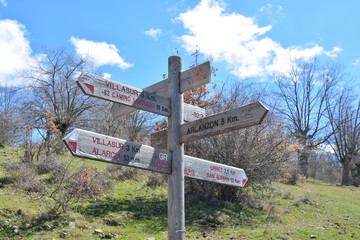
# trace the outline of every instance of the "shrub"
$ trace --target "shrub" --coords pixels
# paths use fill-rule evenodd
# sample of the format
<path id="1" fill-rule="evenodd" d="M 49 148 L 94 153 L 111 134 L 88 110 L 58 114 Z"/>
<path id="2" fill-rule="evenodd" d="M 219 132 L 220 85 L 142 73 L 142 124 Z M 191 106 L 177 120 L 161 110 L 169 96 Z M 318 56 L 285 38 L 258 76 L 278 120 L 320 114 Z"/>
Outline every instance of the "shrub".
<path id="1" fill-rule="evenodd" d="M 148 187 L 153 188 L 161 186 L 165 186 L 167 183 L 167 176 L 166 176 L 162 174 L 154 173 L 150 173 L 148 176 L 147 181 L 146 179 L 145 186 Z"/>
<path id="2" fill-rule="evenodd" d="M 19 162 L 8 164 L 6 168 L 10 181 L 19 190 L 36 194 L 26 195 L 38 199 L 47 198 L 53 200 L 50 206 L 51 212 L 57 212 L 59 211 L 66 212 L 69 207 L 80 201 L 90 198 L 103 195 L 112 188 L 112 183 L 107 174 L 98 170 L 96 167 L 88 166 L 84 165 L 76 169 L 73 166 L 72 161 L 65 162 L 60 160 L 59 156 L 55 155 L 51 155 L 36 162 Z M 38 176 L 48 174 L 46 178 Z"/>
<path id="3" fill-rule="evenodd" d="M 65 213 L 69 207 L 83 200 L 94 197 L 103 195 L 112 188 L 112 183 L 103 172 L 100 172 L 96 167 L 88 166 L 83 166 L 79 168 L 79 170 L 72 174 L 70 170 L 68 164 L 64 170 L 64 168 L 59 171 L 52 172 L 53 183 L 46 193 L 47 196 L 55 201 L 51 209 L 55 212 L 60 210 Z"/>

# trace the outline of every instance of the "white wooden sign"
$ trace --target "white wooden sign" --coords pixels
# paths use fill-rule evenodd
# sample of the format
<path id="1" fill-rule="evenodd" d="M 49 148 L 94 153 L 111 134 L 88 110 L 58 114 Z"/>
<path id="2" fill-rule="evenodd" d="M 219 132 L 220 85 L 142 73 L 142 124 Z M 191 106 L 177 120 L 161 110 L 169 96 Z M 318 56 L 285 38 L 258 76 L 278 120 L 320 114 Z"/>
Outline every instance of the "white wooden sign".
<path id="1" fill-rule="evenodd" d="M 268 109 L 263 105 L 259 101 L 251 104 L 246 105 L 227 111 L 223 112 L 194 121 L 182 124 L 180 127 L 180 143 L 196 140 L 215 135 L 249 127 L 260 124 L 268 113 Z"/>
<path id="2" fill-rule="evenodd" d="M 183 92 L 200 86 L 209 83 L 211 79 L 211 73 L 210 62 L 208 61 L 195 67 L 180 73 L 180 91 Z M 170 98 L 169 89 L 169 81 L 170 80 L 166 79 L 159 82 L 149 86 L 142 90 L 150 92 L 166 98 Z M 184 121 L 192 121 L 201 118 L 205 116 L 205 109 L 204 109 L 184 103 Z M 115 118 L 123 116 L 137 110 L 129 106 L 119 105 L 121 104 L 114 103 L 111 108 L 111 113 Z"/>
<path id="3" fill-rule="evenodd" d="M 114 81 L 108 80 L 98 76 L 90 74 L 85 74 L 81 76 L 77 82 L 79 86 L 84 93 L 88 95 L 106 100 L 144 110 L 159 114 L 166 116 L 170 116 L 170 99 L 163 97 L 153 93 L 119 83 Z"/>
<path id="4" fill-rule="evenodd" d="M 195 67 L 187 70 L 180 73 L 180 92 L 183 93 L 191 89 L 199 87 L 208 83 L 211 81 L 211 73 L 210 62 L 208 61 Z"/>
<path id="5" fill-rule="evenodd" d="M 133 167 L 169 174 L 171 173 L 171 153 L 168 151 L 154 148 L 149 146 L 136 143 L 125 140 L 104 135 L 80 129 L 75 129 L 64 138 L 63 140 L 68 148 L 74 156 L 110 163 Z"/>
<path id="6" fill-rule="evenodd" d="M 189 122 L 197 120 L 205 117 L 206 115 L 206 110 L 203 108 L 198 107 L 193 105 L 184 103 L 183 107 L 184 107 L 183 117 L 185 122 Z"/>
<path id="7" fill-rule="evenodd" d="M 249 127 L 260 124 L 265 117 L 268 111 L 260 102 L 257 102 L 252 104 L 247 105 L 217 114 L 203 118 L 199 121 L 195 121 L 183 124 L 180 128 L 180 137 L 181 141 L 185 142 L 200 139 L 211 136 L 235 130 Z M 158 131 L 151 134 L 151 146 L 163 149 L 167 149 L 167 129 Z"/>
<path id="8" fill-rule="evenodd" d="M 202 159 L 185 155 L 184 156 L 184 175 L 187 177 L 194 178 L 217 183 L 229 185 L 233 186 L 244 187 L 248 179 L 243 169 L 233 167 L 218 163 L 209 161 Z"/>
<path id="9" fill-rule="evenodd" d="M 188 104 L 184 103 L 184 121 L 188 122 L 200 119 L 206 116 L 206 110 L 202 108 Z M 134 108 L 119 104 L 114 103 L 111 108 L 111 112 L 114 117 L 117 118 L 123 116 L 124 116 L 130 113 L 139 110 Z"/>

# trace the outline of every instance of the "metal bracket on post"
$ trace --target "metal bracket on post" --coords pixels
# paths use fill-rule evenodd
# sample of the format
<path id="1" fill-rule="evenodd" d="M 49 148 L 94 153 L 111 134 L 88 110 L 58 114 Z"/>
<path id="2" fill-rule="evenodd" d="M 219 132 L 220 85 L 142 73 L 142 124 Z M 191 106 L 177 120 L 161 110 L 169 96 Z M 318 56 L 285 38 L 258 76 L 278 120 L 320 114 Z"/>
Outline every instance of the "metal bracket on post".
<path id="1" fill-rule="evenodd" d="M 169 87 L 171 99 L 171 113 L 169 118 L 168 139 L 168 146 L 172 154 L 172 173 L 169 177 L 168 186 L 168 240 L 185 240 L 185 211 L 184 188 L 184 149 L 183 144 L 180 143 L 180 127 L 183 122 L 183 96 L 180 92 L 180 73 L 182 69 L 182 58 L 178 56 L 170 56 L 168 62 L 168 76 L 170 84 Z"/>

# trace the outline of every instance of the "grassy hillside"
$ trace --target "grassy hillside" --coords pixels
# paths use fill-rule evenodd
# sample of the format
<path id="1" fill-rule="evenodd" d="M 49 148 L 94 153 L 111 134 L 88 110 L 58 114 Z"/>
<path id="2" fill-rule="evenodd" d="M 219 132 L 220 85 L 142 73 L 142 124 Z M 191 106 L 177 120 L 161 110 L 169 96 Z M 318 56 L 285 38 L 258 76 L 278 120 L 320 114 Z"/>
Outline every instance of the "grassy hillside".
<path id="1" fill-rule="evenodd" d="M 254 199 L 243 210 L 234 204 L 219 202 L 194 202 L 186 204 L 186 221 L 187 239 L 207 239 L 212 240 L 219 239 L 223 240 L 232 239 L 360 239 L 360 189 L 352 187 L 340 187 L 312 180 L 308 180 L 296 186 L 292 186 L 276 183 L 271 191 L 260 193 L 252 193 Z M 7 179 L 4 167 L 7 162 L 19 161 L 21 152 L 18 148 L 1 148 L 0 153 L 0 239 L 143 239 L 153 237 L 157 239 L 167 239 L 167 192 L 166 187 L 149 188 L 145 186 L 142 180 L 117 181 L 111 194 L 79 204 L 66 214 L 55 216 L 49 216 L 46 212 L 49 201 L 39 201 L 31 200 L 21 193 L 14 189 Z M 100 168 L 104 168 L 105 164 L 93 162 L 86 160 L 89 164 L 94 164 Z"/>

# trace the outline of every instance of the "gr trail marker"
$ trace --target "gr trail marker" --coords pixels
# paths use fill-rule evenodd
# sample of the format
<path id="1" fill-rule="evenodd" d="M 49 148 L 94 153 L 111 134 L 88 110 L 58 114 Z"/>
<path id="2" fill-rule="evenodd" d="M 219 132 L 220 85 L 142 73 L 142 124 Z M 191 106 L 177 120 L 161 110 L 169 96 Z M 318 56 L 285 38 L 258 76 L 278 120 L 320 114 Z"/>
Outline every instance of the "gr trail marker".
<path id="1" fill-rule="evenodd" d="M 169 151 L 163 150 L 117 138 L 95 133 L 88 131 L 79 129 L 75 129 L 64 138 L 63 141 L 74 156 L 110 163 L 133 167 L 169 174 L 171 173 L 171 154 Z"/>
<path id="2" fill-rule="evenodd" d="M 170 116 L 170 101 L 169 99 L 141 89 L 136 88 L 123 84 L 114 81 L 108 80 L 98 76 L 86 73 L 79 78 L 77 82 L 84 94 L 99 98 L 121 104 L 133 107 L 139 109 L 148 111 L 166 116 Z"/>

